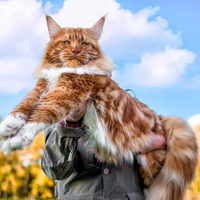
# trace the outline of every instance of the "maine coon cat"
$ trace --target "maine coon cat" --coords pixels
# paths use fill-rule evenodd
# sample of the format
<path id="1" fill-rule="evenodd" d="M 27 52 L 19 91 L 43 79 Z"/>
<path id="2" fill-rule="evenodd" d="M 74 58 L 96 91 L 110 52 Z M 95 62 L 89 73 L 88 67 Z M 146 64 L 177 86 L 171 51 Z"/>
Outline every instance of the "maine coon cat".
<path id="1" fill-rule="evenodd" d="M 87 134 L 86 139 L 90 148 L 92 148 L 99 160 L 119 164 L 125 161 L 133 164 L 135 155 L 140 165 L 140 172 L 145 184 L 148 188 L 147 200 L 182 200 L 187 186 L 194 179 L 195 170 L 197 163 L 197 143 L 193 132 L 185 122 L 177 118 L 158 116 L 144 104 L 140 102 L 121 89 L 114 81 L 109 78 L 109 74 L 113 71 L 113 66 L 111 61 L 102 52 L 98 43 L 102 30 L 105 19 L 105 17 L 101 18 L 92 28 L 61 28 L 50 16 L 46 16 L 49 33 L 51 39 L 47 45 L 43 59 L 41 64 L 36 71 L 38 79 L 37 85 L 11 113 L 7 117 L 0 126 L 1 146 L 2 151 L 6 154 L 31 143 L 36 135 L 41 131 L 50 126 L 58 123 L 78 110 L 85 101 L 89 101 L 86 113 L 83 122 L 86 128 Z M 143 154 L 139 154 L 151 144 L 153 133 L 165 135 L 167 139 L 167 150 L 156 150 Z"/>

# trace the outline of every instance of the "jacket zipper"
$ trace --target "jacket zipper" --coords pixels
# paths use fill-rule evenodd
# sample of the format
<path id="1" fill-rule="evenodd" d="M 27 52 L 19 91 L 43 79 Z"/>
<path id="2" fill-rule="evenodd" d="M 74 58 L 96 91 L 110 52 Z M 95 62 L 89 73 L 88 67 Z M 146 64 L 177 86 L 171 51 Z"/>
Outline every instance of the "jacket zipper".
<path id="1" fill-rule="evenodd" d="M 70 151 L 68 158 L 68 160 L 66 161 L 71 162 L 73 157 L 74 147 L 72 145 L 69 147 Z"/>

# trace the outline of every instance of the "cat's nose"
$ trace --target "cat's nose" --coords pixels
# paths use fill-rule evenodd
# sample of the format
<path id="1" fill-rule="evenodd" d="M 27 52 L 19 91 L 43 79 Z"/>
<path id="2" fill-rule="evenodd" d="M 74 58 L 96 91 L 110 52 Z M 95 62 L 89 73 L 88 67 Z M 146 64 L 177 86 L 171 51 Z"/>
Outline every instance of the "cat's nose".
<path id="1" fill-rule="evenodd" d="M 80 51 L 81 50 L 76 50 L 72 49 L 72 51 L 75 55 L 79 53 Z"/>

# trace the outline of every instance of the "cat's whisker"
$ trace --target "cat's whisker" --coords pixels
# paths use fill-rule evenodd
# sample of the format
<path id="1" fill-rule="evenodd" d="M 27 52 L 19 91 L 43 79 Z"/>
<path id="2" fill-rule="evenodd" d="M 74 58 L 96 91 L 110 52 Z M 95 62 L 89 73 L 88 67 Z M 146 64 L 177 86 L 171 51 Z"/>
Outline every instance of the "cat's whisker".
<path id="1" fill-rule="evenodd" d="M 90 57 L 94 58 L 98 58 L 100 56 L 96 56 L 90 55 Z"/>

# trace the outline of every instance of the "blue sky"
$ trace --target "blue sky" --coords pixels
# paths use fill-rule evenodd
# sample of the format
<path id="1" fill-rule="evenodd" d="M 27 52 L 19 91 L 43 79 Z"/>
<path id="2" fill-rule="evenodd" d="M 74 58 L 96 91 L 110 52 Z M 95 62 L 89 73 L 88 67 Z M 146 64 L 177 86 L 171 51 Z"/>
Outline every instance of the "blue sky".
<path id="1" fill-rule="evenodd" d="M 200 35 L 200 1 L 196 0 L 178 0 L 174 1 L 142 0 L 74 0 L 60 1 L 56 0 L 48 1 L 24 0 L 10 0 L 4 1 L 0 0 L 0 30 L 5 29 L 0 35 L 0 116 L 4 117 L 19 103 L 35 84 L 32 73 L 42 57 L 46 42 L 48 41 L 48 36 L 43 11 L 44 10 L 53 16 L 54 19 L 62 26 L 78 26 L 89 27 L 108 11 L 109 12 L 102 37 L 100 43 L 104 52 L 110 56 L 115 64 L 117 69 L 114 73 L 113 77 L 119 85 L 125 89 L 132 89 L 139 100 L 146 104 L 158 114 L 165 115 L 179 116 L 187 120 L 191 117 L 200 113 Z"/>

